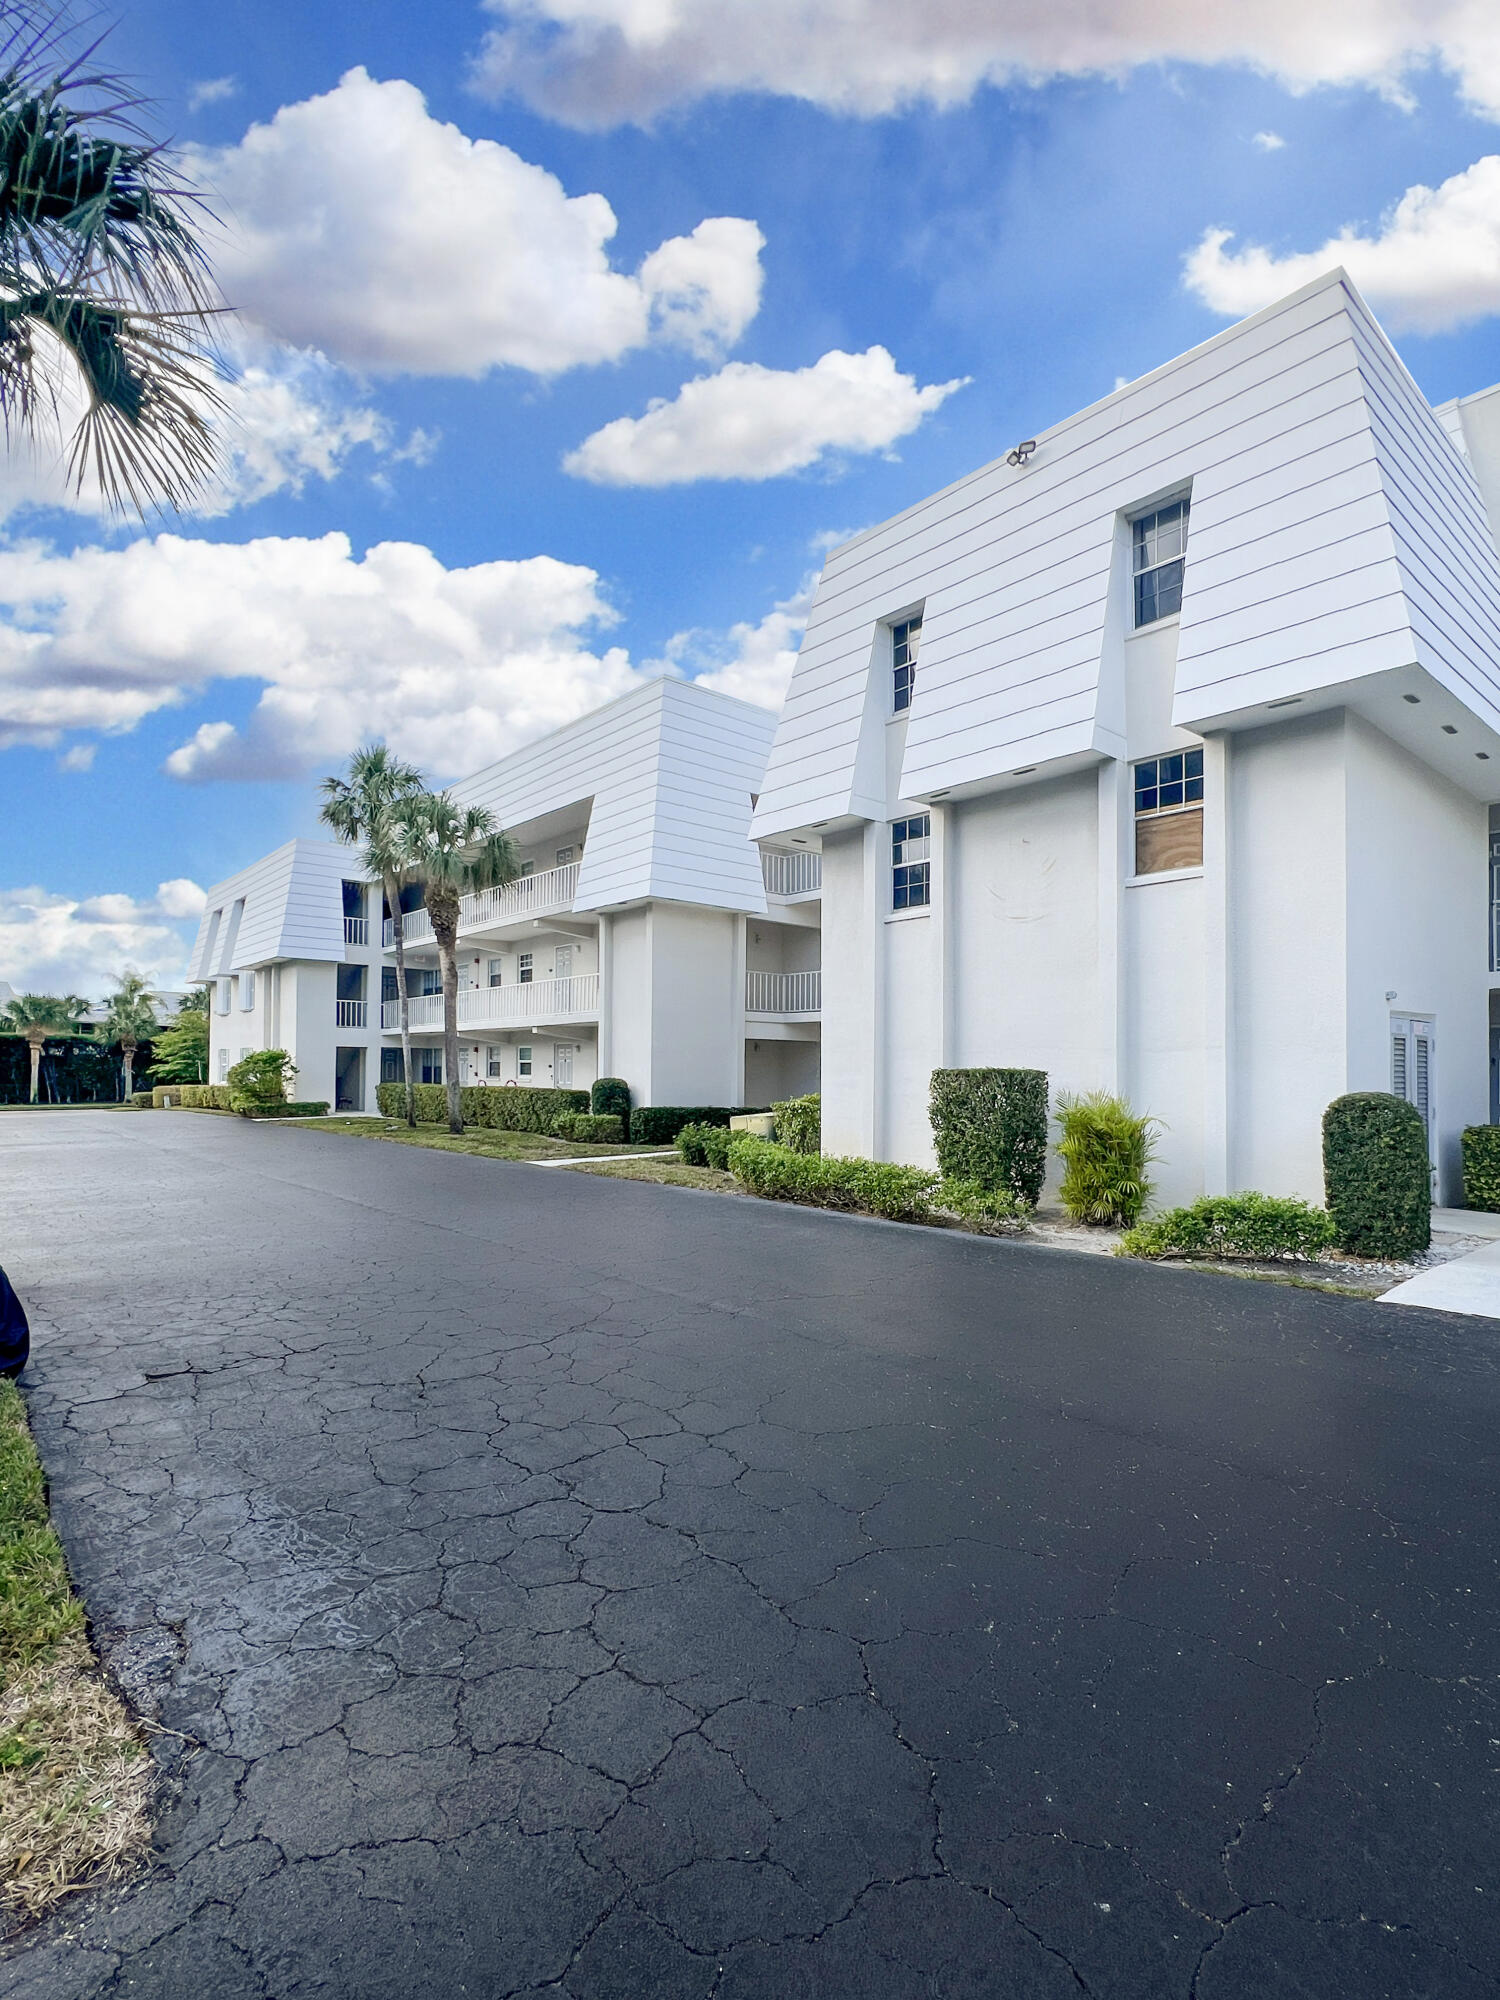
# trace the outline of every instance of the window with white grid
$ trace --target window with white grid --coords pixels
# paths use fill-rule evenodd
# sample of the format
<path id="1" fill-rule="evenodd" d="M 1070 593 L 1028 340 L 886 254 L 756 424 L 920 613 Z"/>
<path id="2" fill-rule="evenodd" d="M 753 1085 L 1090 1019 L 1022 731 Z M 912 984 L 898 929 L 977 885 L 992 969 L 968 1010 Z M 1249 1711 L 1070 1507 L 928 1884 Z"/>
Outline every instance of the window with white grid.
<path id="1" fill-rule="evenodd" d="M 896 821 L 892 824 L 892 908 L 897 911 L 927 906 L 931 901 L 930 858 L 930 815 L 924 813 Z"/>
<path id="2" fill-rule="evenodd" d="M 918 611 L 908 618 L 891 625 L 893 684 L 893 711 L 899 713 L 910 707 L 914 691 L 923 617 L 923 613 Z"/>
<path id="3" fill-rule="evenodd" d="M 1181 611 L 1190 500 L 1185 496 L 1133 520 L 1134 622 L 1137 629 Z"/>

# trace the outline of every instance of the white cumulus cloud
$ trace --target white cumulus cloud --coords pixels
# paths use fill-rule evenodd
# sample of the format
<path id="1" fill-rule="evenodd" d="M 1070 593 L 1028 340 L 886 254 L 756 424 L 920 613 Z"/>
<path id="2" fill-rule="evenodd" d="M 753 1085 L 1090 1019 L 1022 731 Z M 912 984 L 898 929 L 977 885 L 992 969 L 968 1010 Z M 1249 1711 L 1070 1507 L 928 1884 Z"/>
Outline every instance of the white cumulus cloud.
<path id="1" fill-rule="evenodd" d="M 1500 20 L 1491 0 L 1266 0 L 1254 6 L 1163 0 L 931 0 L 917 8 L 905 0 L 531 0 L 486 0 L 498 24 L 487 37 L 475 68 L 476 84 L 493 95 L 514 94 L 549 115 L 588 129 L 649 120 L 667 107 L 717 93 L 760 91 L 796 98 L 839 112 L 871 117 L 919 102 L 943 106 L 966 102 L 982 84 L 1036 84 L 1058 76 L 1119 75 L 1139 66 L 1171 62 L 1248 67 L 1294 88 L 1359 83 L 1399 99 L 1414 68 L 1436 63 L 1455 76 L 1473 107 L 1500 116 Z"/>
<path id="2" fill-rule="evenodd" d="M 87 898 L 68 897 L 36 886 L 0 890 L 0 981 L 20 992 L 80 993 L 86 998 L 101 997 L 127 967 L 140 971 L 153 986 L 181 987 L 191 940 L 183 925 L 196 922 L 205 902 L 204 890 L 184 877 L 160 884 L 154 897 L 138 898 L 114 891 Z"/>
<path id="3" fill-rule="evenodd" d="M 691 627 L 670 637 L 660 661 L 646 663 L 673 675 L 687 677 L 724 694 L 779 710 L 792 674 L 817 582 L 816 573 L 806 576 L 794 596 L 777 603 L 758 621 L 739 621 L 724 630 Z"/>
<path id="4" fill-rule="evenodd" d="M 730 363 L 714 374 L 688 381 L 673 399 L 653 402 L 643 417 L 616 419 L 590 436 L 564 459 L 565 470 L 598 484 L 654 487 L 706 479 L 762 480 L 800 470 L 833 456 L 887 449 L 939 407 L 968 378 L 919 387 L 914 376 L 900 373 L 889 351 L 878 345 L 856 355 L 835 349 L 801 370 L 776 370 L 752 363 Z"/>
<path id="5" fill-rule="evenodd" d="M 281 109 L 230 147 L 187 150 L 188 168 L 226 213 L 228 233 L 215 258 L 223 293 L 247 320 L 274 338 L 365 371 L 475 377 L 511 365 L 544 376 L 613 359 L 655 338 L 714 352 L 735 342 L 759 307 L 763 238 L 754 221 L 715 217 L 652 251 L 633 275 L 613 268 L 608 249 L 618 223 L 603 194 L 568 195 L 556 177 L 497 142 L 474 138 L 430 116 L 421 92 L 405 80 L 378 81 L 356 67 L 333 90 Z"/>
<path id="6" fill-rule="evenodd" d="M 1340 264 L 1391 329 L 1441 333 L 1500 312 L 1500 155 L 1490 155 L 1433 189 L 1420 185 L 1409 188 L 1372 234 L 1349 225 L 1314 250 L 1281 256 L 1258 244 L 1233 249 L 1231 231 L 1209 230 L 1184 260 L 1184 281 L 1211 309 L 1234 318 L 1253 312 Z"/>
<path id="7" fill-rule="evenodd" d="M 617 619 L 593 570 L 542 556 L 449 569 L 421 545 L 388 541 L 356 559 L 346 535 L 331 533 L 320 538 L 268 538 L 227 545 L 163 534 L 118 548 L 85 547 L 65 554 L 37 544 L 0 548 L 0 743 L 56 741 L 65 731 L 122 731 L 219 681 L 259 684 L 258 701 L 245 728 L 210 719 L 167 760 L 171 774 L 186 779 L 293 775 L 338 758 L 373 731 L 385 734 L 399 751 L 444 777 L 473 768 L 623 692 L 641 678 L 622 649 L 590 643 Z"/>

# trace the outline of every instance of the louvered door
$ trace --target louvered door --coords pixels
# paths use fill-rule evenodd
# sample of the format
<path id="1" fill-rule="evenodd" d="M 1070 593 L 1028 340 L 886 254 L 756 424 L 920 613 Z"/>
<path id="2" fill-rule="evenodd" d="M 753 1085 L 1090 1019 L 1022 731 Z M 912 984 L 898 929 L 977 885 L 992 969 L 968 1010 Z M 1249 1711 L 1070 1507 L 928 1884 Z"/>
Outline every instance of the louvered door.
<path id="1" fill-rule="evenodd" d="M 1435 1161 L 1436 1150 L 1435 1079 L 1435 1023 L 1431 1017 L 1391 1016 L 1391 1093 L 1413 1104 L 1421 1116 L 1426 1133 L 1429 1162 Z"/>

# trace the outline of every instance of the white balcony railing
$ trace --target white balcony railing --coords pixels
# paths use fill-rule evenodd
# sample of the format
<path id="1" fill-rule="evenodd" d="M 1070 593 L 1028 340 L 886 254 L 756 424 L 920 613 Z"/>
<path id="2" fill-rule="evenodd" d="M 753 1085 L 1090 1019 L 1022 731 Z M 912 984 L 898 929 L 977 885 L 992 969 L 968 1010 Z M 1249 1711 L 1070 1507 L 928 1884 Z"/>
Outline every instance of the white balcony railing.
<path id="1" fill-rule="evenodd" d="M 809 850 L 797 851 L 766 849 L 762 851 L 762 868 L 765 891 L 769 895 L 788 898 L 819 892 L 821 887 L 821 853 Z"/>
<path id="2" fill-rule="evenodd" d="M 466 1031 L 488 1027 L 499 1028 L 597 1017 L 599 1002 L 599 975 L 595 973 L 496 987 L 466 987 L 458 992 L 458 1027 Z M 411 997 L 408 1004 L 410 1028 L 418 1032 L 441 1030 L 444 1025 L 443 997 L 440 993 Z M 384 1032 L 400 1032 L 400 1000 L 392 1000 L 382 1003 L 382 1025 Z"/>
<path id="3" fill-rule="evenodd" d="M 794 972 L 765 972 L 747 971 L 746 1013 L 782 1016 L 797 1015 L 818 1015 L 821 1011 L 821 970 Z"/>
<path id="4" fill-rule="evenodd" d="M 364 1000 L 338 999 L 336 1003 L 336 1026 L 343 1028 L 365 1028 L 368 1024 L 368 1002 Z"/>
<path id="5" fill-rule="evenodd" d="M 507 887 L 485 891 L 461 898 L 459 933 L 570 909 L 576 895 L 580 864 L 576 862 L 523 877 Z M 430 942 L 433 935 L 429 915 L 424 909 L 403 914 L 403 943 L 410 945 Z M 388 917 L 383 924 L 383 942 L 386 948 L 394 946 L 394 925 Z"/>
<path id="6" fill-rule="evenodd" d="M 344 940 L 347 945 L 364 946 L 368 944 L 369 936 L 369 918 L 345 916 L 343 920 L 344 928 Z"/>

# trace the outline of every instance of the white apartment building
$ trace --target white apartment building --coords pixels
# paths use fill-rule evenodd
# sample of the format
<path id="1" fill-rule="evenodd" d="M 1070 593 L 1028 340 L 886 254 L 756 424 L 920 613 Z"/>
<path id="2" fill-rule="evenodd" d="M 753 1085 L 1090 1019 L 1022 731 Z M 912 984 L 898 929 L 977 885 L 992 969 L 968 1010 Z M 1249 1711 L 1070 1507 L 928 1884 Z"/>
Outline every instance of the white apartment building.
<path id="1" fill-rule="evenodd" d="M 638 1104 L 756 1104 L 818 1087 L 820 1020 L 819 861 L 815 843 L 797 837 L 761 855 L 748 831 L 776 721 L 771 712 L 682 681 L 650 683 L 453 786 L 460 803 L 485 805 L 519 846 L 523 875 L 512 886 L 463 899 L 459 933 L 461 1082 L 498 1086 L 587 1088 L 600 1074 L 624 1076 Z M 374 1111 L 376 1083 L 400 1076 L 399 1007 L 391 921 L 378 886 L 361 881 L 353 851 L 333 843 L 296 840 L 211 890 L 192 963 L 192 977 L 214 981 L 210 1066 L 216 1081 L 249 1049 L 284 1046 L 298 1066 L 296 1094 L 353 1111 Z M 443 1007 L 435 942 L 424 910 L 402 916 L 415 1078 L 442 1082 Z"/>
<path id="2" fill-rule="evenodd" d="M 1160 1198 L 1246 1188 L 1321 1198 L 1320 1118 L 1328 1101 L 1349 1089 L 1396 1089 L 1424 1111 L 1441 1198 L 1457 1198 L 1459 1129 L 1491 1115 L 1491 810 L 1500 786 L 1500 389 L 1432 411 L 1347 278 L 1335 271 L 841 547 L 828 558 L 760 791 L 752 832 L 767 844 L 818 843 L 823 858 L 823 1141 L 829 1150 L 929 1162 L 928 1077 L 937 1066 L 1036 1066 L 1061 1090 L 1112 1089 L 1161 1120 Z"/>

